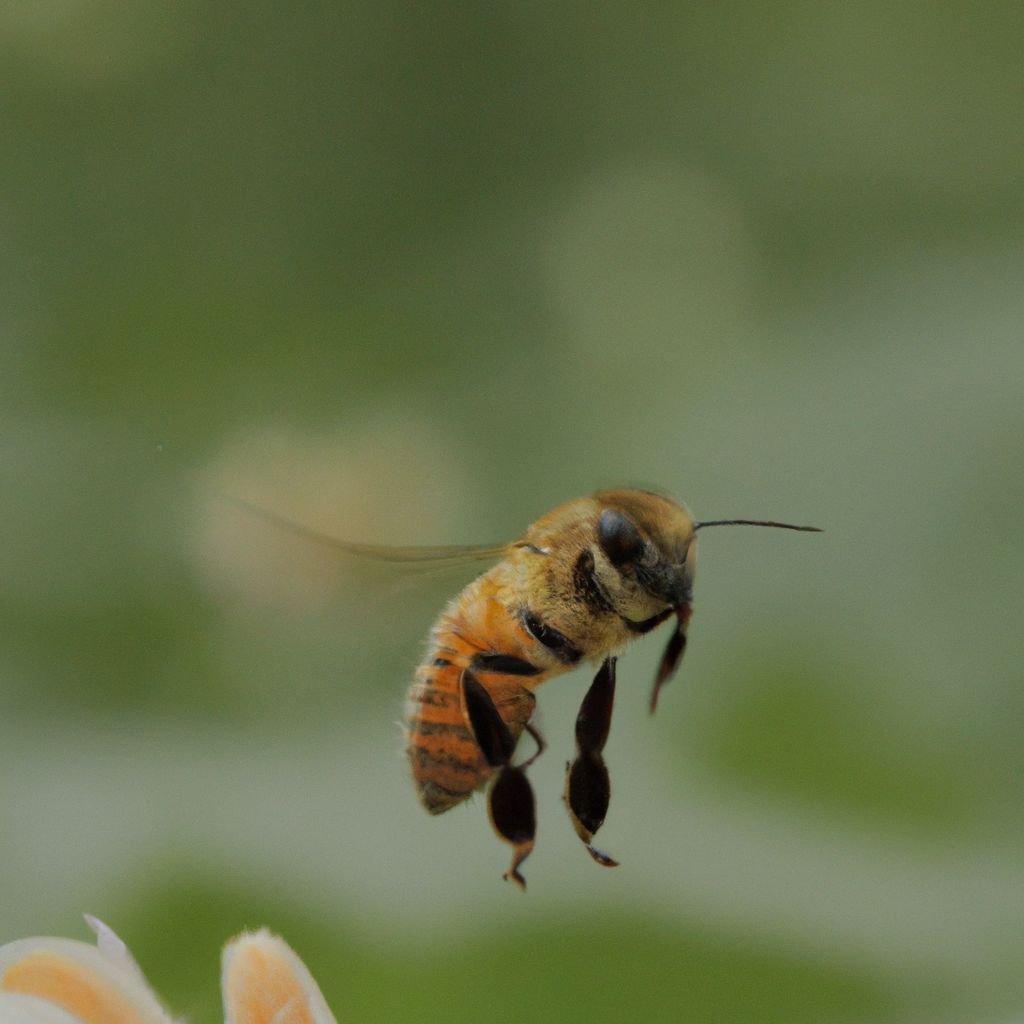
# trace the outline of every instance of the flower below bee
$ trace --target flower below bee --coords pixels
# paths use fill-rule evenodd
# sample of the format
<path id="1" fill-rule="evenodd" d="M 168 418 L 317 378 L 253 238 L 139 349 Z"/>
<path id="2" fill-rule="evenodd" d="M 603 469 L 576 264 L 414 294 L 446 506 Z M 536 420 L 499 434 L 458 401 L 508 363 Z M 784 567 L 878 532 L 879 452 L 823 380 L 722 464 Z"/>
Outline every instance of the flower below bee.
<path id="1" fill-rule="evenodd" d="M 315 981 L 302 961 L 287 944 L 264 929 L 254 933 L 241 935 L 227 944 L 222 955 L 222 989 L 226 1024 L 335 1024 L 335 1019 L 328 1008 Z"/>
<path id="2" fill-rule="evenodd" d="M 174 1019 L 164 1010 L 126 946 L 107 925 L 87 915 L 86 920 L 97 935 L 97 945 L 57 938 L 31 938 L 0 945 L 0 1023 L 5 1024 L 174 1024 Z M 222 993 L 226 1024 L 336 1024 L 312 975 L 288 945 L 265 930 L 237 937 L 226 945 L 222 958 Z"/>

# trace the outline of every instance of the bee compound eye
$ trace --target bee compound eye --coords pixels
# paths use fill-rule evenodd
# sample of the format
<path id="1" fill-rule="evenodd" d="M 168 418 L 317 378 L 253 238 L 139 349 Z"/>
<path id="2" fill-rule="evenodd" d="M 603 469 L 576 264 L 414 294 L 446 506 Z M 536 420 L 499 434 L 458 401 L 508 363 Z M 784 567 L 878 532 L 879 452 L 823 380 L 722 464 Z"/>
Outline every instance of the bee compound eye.
<path id="1" fill-rule="evenodd" d="M 639 530 L 627 516 L 617 510 L 609 508 L 602 511 L 598 521 L 598 540 L 602 550 L 612 564 L 618 567 L 637 561 L 644 552 L 644 542 Z"/>

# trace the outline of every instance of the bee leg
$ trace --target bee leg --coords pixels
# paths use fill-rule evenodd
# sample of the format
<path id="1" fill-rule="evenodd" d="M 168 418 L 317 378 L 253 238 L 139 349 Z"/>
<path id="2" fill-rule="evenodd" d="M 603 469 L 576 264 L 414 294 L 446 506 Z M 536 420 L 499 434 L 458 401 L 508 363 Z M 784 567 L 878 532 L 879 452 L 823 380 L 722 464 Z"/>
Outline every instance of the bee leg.
<path id="1" fill-rule="evenodd" d="M 488 808 L 492 826 L 499 837 L 512 845 L 513 853 L 510 867 L 503 877 L 525 890 L 527 882 L 518 869 L 533 849 L 536 829 L 535 801 L 533 791 L 522 767 L 515 767 L 510 764 L 516 741 L 489 694 L 469 670 L 463 673 L 461 682 L 466 711 L 470 726 L 485 759 L 498 773 L 488 795 Z"/>
<path id="2" fill-rule="evenodd" d="M 650 710 L 652 715 L 656 709 L 659 693 L 663 685 L 669 681 L 676 671 L 685 651 L 687 639 L 686 629 L 692 614 L 692 606 L 688 603 L 684 603 L 676 609 L 677 619 L 676 628 L 670 637 L 660 663 L 650 701 Z"/>
<path id="3" fill-rule="evenodd" d="M 465 669 L 460 680 L 465 711 L 476 742 L 489 766 L 493 768 L 509 765 L 517 741 L 501 716 L 489 692 L 476 678 L 472 671 Z"/>
<path id="4" fill-rule="evenodd" d="M 513 846 L 512 864 L 502 878 L 512 881 L 525 892 L 526 882 L 518 868 L 533 850 L 536 827 L 535 801 L 532 787 L 520 767 L 507 766 L 502 768 L 490 791 L 488 804 L 491 823 L 497 834 Z"/>
<path id="5" fill-rule="evenodd" d="M 519 766 L 522 769 L 526 769 L 547 749 L 547 745 L 540 731 L 532 723 L 527 723 L 524 727 L 538 747 L 531 757 Z"/>
<path id="6" fill-rule="evenodd" d="M 609 734 L 616 679 L 616 658 L 610 657 L 603 663 L 583 701 L 576 722 L 577 757 L 568 768 L 565 797 L 571 820 L 578 835 L 595 861 L 604 866 L 617 866 L 618 862 L 595 848 L 592 844 L 593 837 L 604 821 L 610 798 L 610 782 L 602 751 Z"/>

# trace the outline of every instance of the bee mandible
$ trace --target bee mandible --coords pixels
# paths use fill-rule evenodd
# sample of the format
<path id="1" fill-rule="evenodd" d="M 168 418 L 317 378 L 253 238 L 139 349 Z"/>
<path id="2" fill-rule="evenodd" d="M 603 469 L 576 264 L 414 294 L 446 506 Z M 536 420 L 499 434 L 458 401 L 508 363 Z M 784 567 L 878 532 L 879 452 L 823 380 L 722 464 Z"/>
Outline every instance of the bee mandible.
<path id="1" fill-rule="evenodd" d="M 464 588 L 445 608 L 431 630 L 428 654 L 416 671 L 406 705 L 407 751 L 418 796 L 429 813 L 440 815 L 487 784 L 489 817 L 497 835 L 512 846 L 512 863 L 503 877 L 526 889 L 520 866 L 533 849 L 536 830 L 535 798 L 525 771 L 546 747 L 532 720 L 537 686 L 588 661 L 599 666 L 581 705 L 575 724 L 576 756 L 567 768 L 564 798 L 574 829 L 597 864 L 614 867 L 617 862 L 592 844 L 606 816 L 610 795 L 609 775 L 602 752 L 609 734 L 616 683 L 617 655 L 630 641 L 675 618 L 655 679 L 649 707 L 654 712 L 661 689 L 676 672 L 685 650 L 692 609 L 698 531 L 716 525 L 752 525 L 820 533 L 817 528 L 770 521 L 738 519 L 697 522 L 683 505 L 653 492 L 614 488 L 565 503 L 534 522 L 519 539 L 507 545 L 439 548 L 385 548 L 330 539 L 299 526 L 298 530 L 350 552 L 395 561 L 437 561 L 466 558 L 497 558 L 496 564 Z M 514 764 L 515 750 L 524 731 L 532 737 L 537 749 L 527 760 Z"/>

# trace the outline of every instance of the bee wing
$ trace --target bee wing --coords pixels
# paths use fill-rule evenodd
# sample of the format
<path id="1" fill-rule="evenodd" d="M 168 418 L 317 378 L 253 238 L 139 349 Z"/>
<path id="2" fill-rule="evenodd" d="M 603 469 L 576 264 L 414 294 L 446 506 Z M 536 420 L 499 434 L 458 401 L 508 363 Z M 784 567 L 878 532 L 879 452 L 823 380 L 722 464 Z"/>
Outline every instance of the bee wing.
<path id="1" fill-rule="evenodd" d="M 504 555 L 509 548 L 509 544 L 483 545 L 402 546 L 393 546 L 347 541 L 321 532 L 234 496 L 224 495 L 225 500 L 254 516 L 310 540 L 350 555 L 391 563 L 435 565 L 440 566 L 495 559 Z"/>

